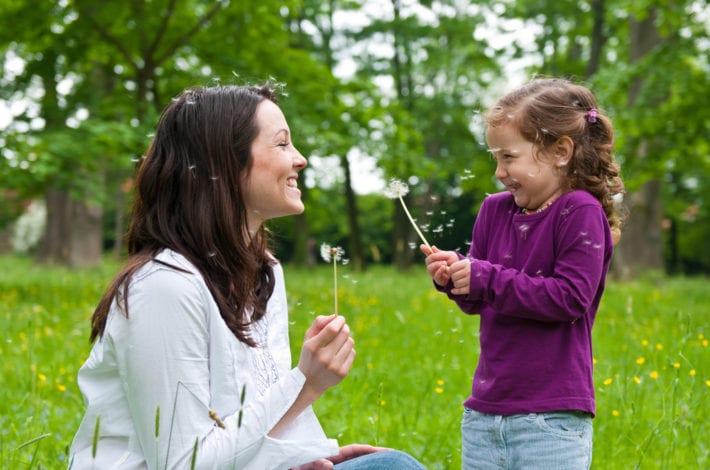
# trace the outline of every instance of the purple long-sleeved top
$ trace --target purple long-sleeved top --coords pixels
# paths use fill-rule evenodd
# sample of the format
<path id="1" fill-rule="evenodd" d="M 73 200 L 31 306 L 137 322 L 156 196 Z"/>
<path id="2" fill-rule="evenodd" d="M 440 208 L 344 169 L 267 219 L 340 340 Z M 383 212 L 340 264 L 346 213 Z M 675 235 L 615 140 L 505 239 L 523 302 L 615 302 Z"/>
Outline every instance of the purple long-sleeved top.
<path id="1" fill-rule="evenodd" d="M 444 289 L 465 313 L 480 313 L 480 358 L 474 377 L 471 396 L 464 403 L 466 407 L 485 413 L 505 415 L 563 410 L 577 410 L 595 414 L 591 336 L 613 250 L 610 228 L 601 204 L 586 191 L 573 191 L 563 195 L 548 208 L 540 213 L 522 214 L 508 191 L 485 198 L 473 229 L 472 243 L 468 257 L 472 262 L 469 295 L 451 295 L 451 284 Z"/>

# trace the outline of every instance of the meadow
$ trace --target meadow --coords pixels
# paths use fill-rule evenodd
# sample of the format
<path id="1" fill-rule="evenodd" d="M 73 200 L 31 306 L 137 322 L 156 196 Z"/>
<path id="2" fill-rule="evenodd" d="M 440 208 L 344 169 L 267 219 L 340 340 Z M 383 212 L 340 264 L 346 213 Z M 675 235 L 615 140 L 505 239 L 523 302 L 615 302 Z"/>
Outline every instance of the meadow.
<path id="1" fill-rule="evenodd" d="M 340 313 L 346 316 L 356 339 L 357 360 L 349 376 L 336 388 L 328 391 L 315 407 L 327 433 L 342 443 L 363 442 L 407 450 L 433 469 L 460 469 L 460 433 L 461 403 L 467 396 L 478 353 L 478 317 L 461 314 L 443 295 L 434 291 L 422 268 L 403 273 L 384 266 L 375 266 L 362 273 L 351 273 L 345 265 L 339 269 L 338 300 Z M 610 281 L 595 325 L 595 379 L 597 395 L 593 469 L 649 469 L 704 468 L 710 467 L 710 347 L 710 281 L 706 278 L 673 278 L 651 276 L 632 282 Z M 30 259 L 0 255 L 0 358 L 0 468 L 35 468 L 58 469 L 67 467 L 67 450 L 82 415 L 83 405 L 75 374 L 89 352 L 89 316 L 118 264 L 108 260 L 102 268 L 78 270 L 35 266 Z M 291 336 L 295 358 L 305 331 L 315 314 L 330 313 L 333 305 L 332 269 L 325 265 L 312 269 L 285 266 L 292 325 Z"/>

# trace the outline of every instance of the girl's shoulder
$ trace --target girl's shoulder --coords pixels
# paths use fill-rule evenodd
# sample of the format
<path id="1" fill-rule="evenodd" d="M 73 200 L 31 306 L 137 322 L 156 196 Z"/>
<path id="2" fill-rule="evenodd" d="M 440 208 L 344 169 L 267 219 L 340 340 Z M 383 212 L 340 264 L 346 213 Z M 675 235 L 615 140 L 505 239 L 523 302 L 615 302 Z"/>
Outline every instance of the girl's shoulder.
<path id="1" fill-rule="evenodd" d="M 603 210 L 600 202 L 598 199 L 588 192 L 583 190 L 574 190 L 566 193 L 561 196 L 559 202 L 560 202 L 559 206 L 568 211 L 575 208 L 587 207 L 592 206 Z"/>
<path id="2" fill-rule="evenodd" d="M 513 195 L 508 191 L 502 191 L 497 193 L 487 194 L 483 201 L 482 205 L 486 206 L 489 208 L 497 208 L 506 210 L 515 207 L 515 201 Z"/>

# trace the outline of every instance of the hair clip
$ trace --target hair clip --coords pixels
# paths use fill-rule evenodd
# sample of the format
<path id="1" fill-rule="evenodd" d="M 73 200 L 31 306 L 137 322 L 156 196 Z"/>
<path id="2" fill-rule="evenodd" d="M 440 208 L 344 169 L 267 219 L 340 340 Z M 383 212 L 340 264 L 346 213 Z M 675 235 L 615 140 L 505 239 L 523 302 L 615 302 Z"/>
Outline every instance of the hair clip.
<path id="1" fill-rule="evenodd" d="M 597 123 L 598 111 L 596 108 L 592 108 L 587 112 L 587 116 L 588 122 L 593 123 Z"/>

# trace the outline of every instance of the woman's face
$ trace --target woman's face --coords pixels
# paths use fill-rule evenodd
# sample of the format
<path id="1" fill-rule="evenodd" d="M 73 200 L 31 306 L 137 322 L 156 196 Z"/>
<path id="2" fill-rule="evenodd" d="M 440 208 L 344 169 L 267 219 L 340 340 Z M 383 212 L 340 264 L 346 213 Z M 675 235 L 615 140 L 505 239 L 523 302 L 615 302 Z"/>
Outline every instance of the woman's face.
<path id="1" fill-rule="evenodd" d="M 307 165 L 307 161 L 292 144 L 289 127 L 280 108 L 270 100 L 265 99 L 257 106 L 255 118 L 258 131 L 257 135 L 251 146 L 252 165 L 243 182 L 245 204 L 250 232 L 255 232 L 265 220 L 283 216 L 302 213 L 304 209 L 297 183 L 298 173 Z"/>

